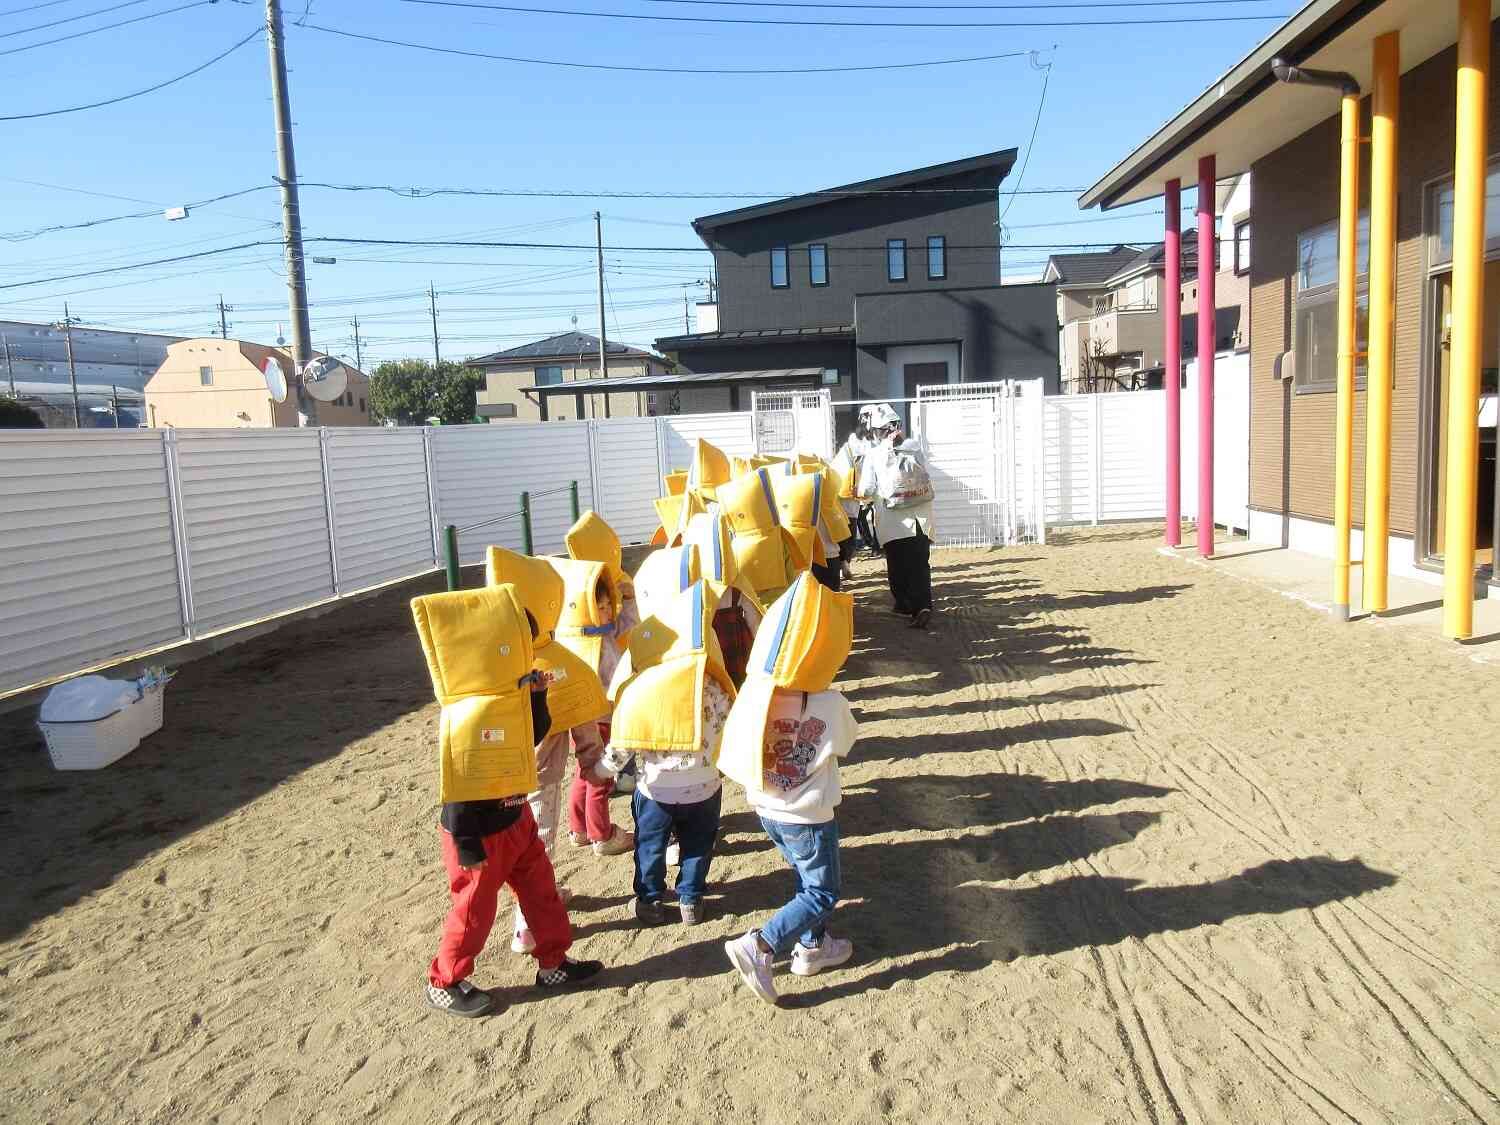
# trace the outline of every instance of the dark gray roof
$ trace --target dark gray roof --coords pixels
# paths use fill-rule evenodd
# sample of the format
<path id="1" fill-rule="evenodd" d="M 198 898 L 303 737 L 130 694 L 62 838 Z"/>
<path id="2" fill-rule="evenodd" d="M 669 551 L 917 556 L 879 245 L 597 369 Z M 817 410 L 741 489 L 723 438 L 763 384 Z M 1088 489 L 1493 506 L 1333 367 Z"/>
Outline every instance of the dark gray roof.
<path id="1" fill-rule="evenodd" d="M 658 350 L 762 340 L 812 339 L 852 339 L 854 335 L 854 326 L 826 326 L 802 328 L 779 328 L 755 330 L 725 331 L 689 334 L 658 338 L 655 343 Z"/>
<path id="2" fill-rule="evenodd" d="M 1140 254 L 1142 246 L 1121 244 L 1104 251 L 1051 255 L 1048 263 L 1058 272 L 1057 284 L 1065 286 L 1097 285 L 1101 286 Z"/>
<path id="3" fill-rule="evenodd" d="M 565 395 L 648 391 L 682 387 L 781 382 L 793 383 L 820 379 L 823 369 L 815 367 L 722 372 L 690 373 L 603 380 L 585 380 L 521 388 L 524 393 L 540 393 L 544 395 Z"/>
<path id="4" fill-rule="evenodd" d="M 590 355 L 597 356 L 599 347 L 598 338 L 586 333 L 571 331 L 530 343 L 470 359 L 467 363 L 473 366 L 504 363 L 508 361 Z M 606 342 L 606 355 L 630 355 L 651 358 L 651 353 L 613 342 Z"/>
<path id="5" fill-rule="evenodd" d="M 1156 243 L 1140 249 L 1106 279 L 1106 284 L 1111 284 L 1141 270 L 1162 265 L 1165 260 L 1165 243 Z M 1189 278 L 1196 275 L 1197 243 L 1195 230 L 1189 229 L 1181 233 L 1181 259 L 1183 278 Z"/>
<path id="6" fill-rule="evenodd" d="M 837 202 L 842 195 L 915 188 L 934 181 L 981 171 L 993 171 L 993 183 L 976 190 L 993 190 L 1009 172 L 1017 156 L 1017 149 L 1012 148 L 924 167 L 759 204 L 697 218 L 691 224 L 700 235 L 707 231 L 730 224 Z"/>

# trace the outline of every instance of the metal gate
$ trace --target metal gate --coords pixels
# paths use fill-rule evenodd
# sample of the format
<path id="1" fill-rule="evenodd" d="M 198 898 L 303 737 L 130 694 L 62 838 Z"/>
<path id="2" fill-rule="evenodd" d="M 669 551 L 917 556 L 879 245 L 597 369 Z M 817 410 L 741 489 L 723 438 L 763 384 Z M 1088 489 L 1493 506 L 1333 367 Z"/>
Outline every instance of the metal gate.
<path id="1" fill-rule="evenodd" d="M 826 389 L 806 390 L 753 392 L 752 409 L 756 450 L 760 454 L 786 456 L 800 452 L 812 454 L 828 459 L 834 455 L 834 425 L 830 391 Z"/>
<path id="2" fill-rule="evenodd" d="M 982 384 L 946 384 L 918 388 L 914 423 L 935 491 L 934 514 L 938 546 L 977 547 L 1044 541 L 1041 468 L 1042 387 L 1035 381 Z"/>

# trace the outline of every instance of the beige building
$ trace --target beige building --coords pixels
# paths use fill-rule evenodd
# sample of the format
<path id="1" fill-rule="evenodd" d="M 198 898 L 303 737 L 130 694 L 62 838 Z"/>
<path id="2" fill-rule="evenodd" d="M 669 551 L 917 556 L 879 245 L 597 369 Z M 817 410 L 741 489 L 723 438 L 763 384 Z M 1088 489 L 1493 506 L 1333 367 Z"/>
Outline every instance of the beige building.
<path id="1" fill-rule="evenodd" d="M 263 369 L 268 359 L 277 359 L 289 383 L 295 368 L 289 351 L 242 341 L 210 337 L 184 340 L 169 346 L 165 360 L 145 386 L 146 424 L 155 427 L 196 428 L 247 428 L 298 427 L 299 421 L 296 390 L 290 385 L 284 402 L 273 401 Z M 317 403 L 317 424 L 325 426 L 371 426 L 368 377 L 348 367 L 348 387 L 338 401 Z"/>
<path id="2" fill-rule="evenodd" d="M 476 396 L 477 413 L 491 422 L 543 420 L 538 401 L 524 389 L 600 379 L 598 338 L 574 331 L 469 360 L 465 365 L 484 374 L 485 385 Z M 554 397 L 549 421 L 645 415 L 668 412 L 648 392 L 617 393 Z M 636 378 L 669 373 L 669 362 L 649 352 L 614 343 L 606 343 L 607 375 L 611 378 Z"/>

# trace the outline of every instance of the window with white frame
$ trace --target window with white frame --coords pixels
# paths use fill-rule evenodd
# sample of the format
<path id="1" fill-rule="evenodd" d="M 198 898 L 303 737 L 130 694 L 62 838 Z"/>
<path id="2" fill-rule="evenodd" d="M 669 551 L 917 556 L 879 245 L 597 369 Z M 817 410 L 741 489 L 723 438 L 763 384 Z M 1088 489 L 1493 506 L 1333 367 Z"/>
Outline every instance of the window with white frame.
<path id="1" fill-rule="evenodd" d="M 1338 355 L 1337 322 L 1338 292 L 1338 222 L 1333 221 L 1299 234 L 1293 324 L 1293 349 L 1295 357 L 1295 385 L 1298 391 L 1335 391 L 1337 386 Z M 1368 282 L 1369 232 L 1368 213 L 1359 216 L 1356 256 L 1356 352 L 1366 351 L 1368 320 Z M 1356 378 L 1364 377 L 1364 360 L 1356 359 Z"/>
<path id="2" fill-rule="evenodd" d="M 1238 223 L 1234 226 L 1233 239 L 1233 268 L 1236 275 L 1242 276 L 1248 274 L 1250 268 L 1251 240 L 1251 222 L 1247 220 Z"/>
<path id="3" fill-rule="evenodd" d="M 200 386 L 213 386 L 213 370 L 211 366 L 200 366 L 199 370 L 200 382 Z"/>
<path id="4" fill-rule="evenodd" d="M 787 246 L 776 246 L 771 248 L 770 257 L 770 280 L 772 288 L 785 288 L 789 286 L 788 251 Z"/>
<path id="5" fill-rule="evenodd" d="M 557 385 L 563 381 L 563 370 L 561 365 L 538 366 L 534 371 L 535 385 L 542 386 Z"/>

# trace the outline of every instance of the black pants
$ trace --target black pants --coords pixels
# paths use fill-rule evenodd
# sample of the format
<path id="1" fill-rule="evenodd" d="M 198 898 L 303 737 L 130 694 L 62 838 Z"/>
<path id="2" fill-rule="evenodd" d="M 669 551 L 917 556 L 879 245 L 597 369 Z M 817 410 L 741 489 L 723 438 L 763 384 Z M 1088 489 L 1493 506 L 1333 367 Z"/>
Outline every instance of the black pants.
<path id="1" fill-rule="evenodd" d="M 841 571 L 839 561 L 835 559 L 825 564 L 812 564 L 810 568 L 812 574 L 816 580 L 830 590 L 837 591 L 841 590 Z"/>
<path id="2" fill-rule="evenodd" d="M 889 541 L 883 547 L 886 558 L 888 582 L 898 612 L 913 615 L 924 609 L 931 610 L 932 603 L 930 559 L 930 540 L 920 532 L 915 536 Z"/>
<path id="3" fill-rule="evenodd" d="M 851 531 L 851 535 L 839 544 L 839 562 L 844 563 L 850 562 L 855 557 L 858 547 L 858 535 Z"/>
<path id="4" fill-rule="evenodd" d="M 873 510 L 868 506 L 862 506 L 857 516 L 857 529 L 861 540 L 868 550 L 878 553 L 881 549 L 874 525 Z"/>

